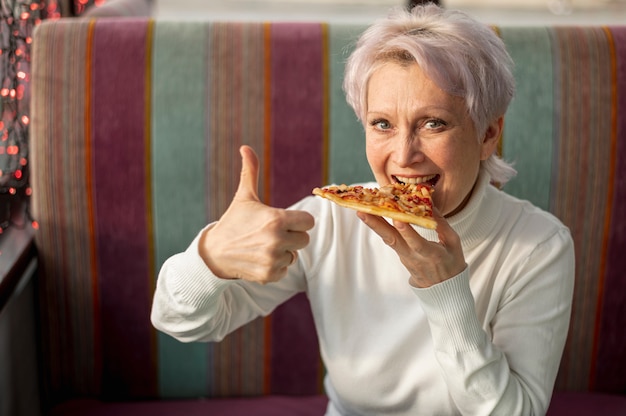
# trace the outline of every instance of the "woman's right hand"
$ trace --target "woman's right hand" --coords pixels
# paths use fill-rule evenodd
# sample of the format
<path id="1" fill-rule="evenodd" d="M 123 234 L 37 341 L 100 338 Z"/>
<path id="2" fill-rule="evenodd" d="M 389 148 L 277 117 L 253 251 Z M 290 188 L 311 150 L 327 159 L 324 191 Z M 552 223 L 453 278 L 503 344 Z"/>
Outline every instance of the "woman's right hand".
<path id="1" fill-rule="evenodd" d="M 249 280 L 264 284 L 279 280 L 286 275 L 287 269 L 296 259 L 298 250 L 308 245 L 309 237 L 307 231 L 314 227 L 314 217 L 307 212 L 274 208 L 261 203 L 258 194 L 259 160 L 251 146 L 241 146 L 240 151 L 242 159 L 242 168 L 239 186 L 229 207 L 217 223 L 201 236 L 199 247 L 200 255 L 215 275 L 221 278 Z"/>

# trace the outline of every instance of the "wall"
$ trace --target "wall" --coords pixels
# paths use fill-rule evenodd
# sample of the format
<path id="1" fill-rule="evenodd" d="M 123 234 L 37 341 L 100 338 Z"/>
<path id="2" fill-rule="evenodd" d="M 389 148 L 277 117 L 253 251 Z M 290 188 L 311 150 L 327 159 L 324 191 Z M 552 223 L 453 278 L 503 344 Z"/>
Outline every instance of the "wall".
<path id="1" fill-rule="evenodd" d="M 33 276 L 35 272 L 35 260 L 26 270 L 24 278 L 20 280 L 21 285 L 17 287 L 12 298 L 0 314 L 0 416 L 36 416 L 40 413 L 38 369 L 35 328 L 34 283 Z"/>
<path id="2" fill-rule="evenodd" d="M 223 20 L 246 20 L 337 21 L 371 22 L 387 14 L 390 7 L 402 7 L 407 2 L 400 0 L 254 0 L 155 0 L 154 14 L 156 18 L 200 20 L 212 19 Z M 480 20 L 490 24 L 507 25 L 588 24 L 626 24 L 626 0 L 441 0 L 446 7 L 465 10 Z M 560 15 L 550 11 L 563 2 L 569 2 L 573 6 Z"/>

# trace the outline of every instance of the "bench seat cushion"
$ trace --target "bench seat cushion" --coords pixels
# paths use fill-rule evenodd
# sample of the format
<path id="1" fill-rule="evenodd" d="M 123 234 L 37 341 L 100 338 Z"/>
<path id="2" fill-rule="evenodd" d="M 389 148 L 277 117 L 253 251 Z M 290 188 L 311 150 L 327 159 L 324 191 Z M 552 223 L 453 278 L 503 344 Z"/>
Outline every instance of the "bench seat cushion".
<path id="1" fill-rule="evenodd" d="M 197 416 L 246 416 L 250 415 L 263 416 L 319 416 L 324 415 L 328 400 L 323 394 L 316 396 L 267 396 L 255 398 L 225 399 L 172 400 L 133 402 L 108 402 L 86 399 L 69 401 L 55 407 L 49 415 L 54 416 L 107 416 L 111 415 L 122 416 L 167 416 L 174 415 Z"/>
<path id="2" fill-rule="evenodd" d="M 548 416 L 580 416 L 603 415 L 626 415 L 626 396 L 597 393 L 581 392 L 556 392 L 553 396 L 547 415 Z"/>

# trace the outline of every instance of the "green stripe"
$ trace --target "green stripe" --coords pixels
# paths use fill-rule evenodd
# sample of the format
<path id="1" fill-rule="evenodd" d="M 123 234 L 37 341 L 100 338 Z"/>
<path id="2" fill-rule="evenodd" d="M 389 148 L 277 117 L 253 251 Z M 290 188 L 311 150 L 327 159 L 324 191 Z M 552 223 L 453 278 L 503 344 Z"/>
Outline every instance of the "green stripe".
<path id="1" fill-rule="evenodd" d="M 364 130 L 353 111 L 346 102 L 342 86 L 345 62 L 354 47 L 357 37 L 367 27 L 364 25 L 329 24 L 328 30 L 329 36 L 329 116 L 330 120 L 329 137 L 329 173 L 328 178 L 330 183 L 351 183 L 367 181 L 374 179 L 366 159 Z"/>
<path id="2" fill-rule="evenodd" d="M 160 269 L 164 261 L 170 256 L 185 249 L 201 228 L 206 225 L 207 219 L 204 197 L 206 187 L 204 175 L 196 174 L 205 171 L 206 160 L 205 139 L 205 100 L 206 78 L 206 31 L 203 23 L 188 22 L 160 24 L 155 25 L 154 42 L 152 104 L 153 164 L 153 192 L 156 271 Z M 207 345 L 202 343 L 183 344 L 166 335 L 158 334 L 159 383 L 161 395 L 166 397 L 204 395 L 207 390 Z"/>
<path id="3" fill-rule="evenodd" d="M 549 209 L 552 159 L 553 151 L 553 71 L 551 41 L 547 28 L 502 28 L 501 35 L 516 65 L 514 73 L 517 84 L 517 93 L 506 115 L 503 144 L 503 155 L 506 160 L 513 161 L 518 172 L 519 180 L 514 179 L 506 185 L 505 190 L 509 193 L 532 202 L 543 209 Z"/>

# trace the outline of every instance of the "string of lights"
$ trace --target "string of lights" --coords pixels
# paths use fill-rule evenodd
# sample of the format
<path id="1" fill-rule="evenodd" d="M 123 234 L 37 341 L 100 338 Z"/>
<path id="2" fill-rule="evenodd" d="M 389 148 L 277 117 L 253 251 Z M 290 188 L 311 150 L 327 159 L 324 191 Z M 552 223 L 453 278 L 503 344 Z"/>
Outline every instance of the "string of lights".
<path id="1" fill-rule="evenodd" d="M 28 145 L 30 116 L 29 112 L 30 96 L 30 61 L 34 30 L 44 19 L 57 19 L 63 16 L 76 16 L 82 14 L 89 6 L 103 4 L 106 0 L 74 0 L 70 3 L 66 0 L 0 0 L 0 235 L 12 224 L 22 226 L 29 222 L 20 217 L 28 216 L 28 199 L 32 193 L 29 184 L 29 152 Z"/>

